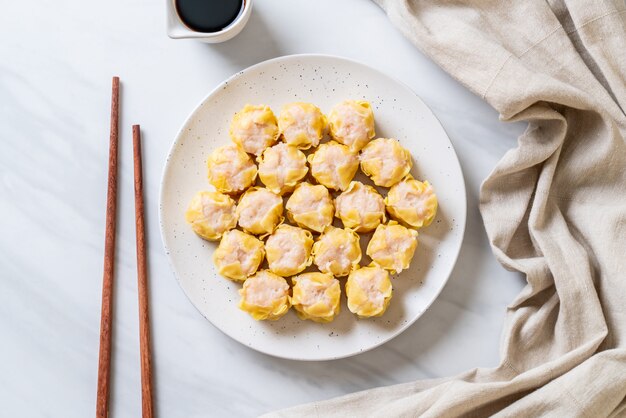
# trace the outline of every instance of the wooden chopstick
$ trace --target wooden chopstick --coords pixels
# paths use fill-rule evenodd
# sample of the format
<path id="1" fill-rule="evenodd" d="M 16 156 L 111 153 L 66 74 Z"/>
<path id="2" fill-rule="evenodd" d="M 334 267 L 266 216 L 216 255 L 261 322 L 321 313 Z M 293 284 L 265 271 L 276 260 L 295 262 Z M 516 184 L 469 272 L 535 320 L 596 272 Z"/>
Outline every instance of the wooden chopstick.
<path id="1" fill-rule="evenodd" d="M 144 212 L 143 184 L 142 167 L 141 134 L 139 125 L 133 125 L 134 175 L 136 231 L 136 249 L 137 253 L 138 285 L 139 322 L 140 342 L 141 366 L 142 401 L 142 418 L 152 418 L 153 414 L 151 358 L 148 298 L 148 285 L 145 237 Z"/>
<path id="2" fill-rule="evenodd" d="M 117 173 L 119 102 L 119 77 L 113 77 L 112 88 L 109 157 L 108 180 L 106 214 L 105 243 L 101 317 L 98 374 L 96 409 L 96 418 L 106 418 L 108 414 L 108 406 L 110 387 L 110 371 L 112 324 L 113 302 L 113 289 L 115 258 L 117 197 Z"/>

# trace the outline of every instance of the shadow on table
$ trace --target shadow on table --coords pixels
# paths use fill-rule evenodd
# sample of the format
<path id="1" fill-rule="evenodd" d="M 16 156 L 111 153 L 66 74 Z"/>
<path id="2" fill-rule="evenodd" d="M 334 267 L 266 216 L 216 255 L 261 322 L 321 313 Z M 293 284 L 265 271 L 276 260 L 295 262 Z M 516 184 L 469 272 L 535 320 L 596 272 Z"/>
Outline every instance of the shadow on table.
<path id="1" fill-rule="evenodd" d="M 278 43 L 273 39 L 267 23 L 262 15 L 253 9 L 251 16 L 246 26 L 239 35 L 229 41 L 219 44 L 205 44 L 205 48 L 210 48 L 220 54 L 234 66 L 245 68 L 263 61 L 283 55 Z"/>

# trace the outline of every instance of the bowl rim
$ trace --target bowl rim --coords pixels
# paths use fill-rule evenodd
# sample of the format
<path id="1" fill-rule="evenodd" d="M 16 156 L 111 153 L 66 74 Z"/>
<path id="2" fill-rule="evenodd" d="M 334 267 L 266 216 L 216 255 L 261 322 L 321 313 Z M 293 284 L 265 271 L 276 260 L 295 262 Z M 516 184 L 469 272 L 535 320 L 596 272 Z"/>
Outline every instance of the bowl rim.
<path id="1" fill-rule="evenodd" d="M 234 32 L 233 37 L 246 25 L 252 9 L 252 4 L 254 0 L 244 0 L 244 5 L 243 9 L 237 18 L 227 26 L 221 30 L 216 32 L 198 32 L 186 26 L 179 16 L 175 6 L 175 0 L 166 0 L 167 16 L 167 35 L 172 39 L 215 39 L 227 36 Z"/>

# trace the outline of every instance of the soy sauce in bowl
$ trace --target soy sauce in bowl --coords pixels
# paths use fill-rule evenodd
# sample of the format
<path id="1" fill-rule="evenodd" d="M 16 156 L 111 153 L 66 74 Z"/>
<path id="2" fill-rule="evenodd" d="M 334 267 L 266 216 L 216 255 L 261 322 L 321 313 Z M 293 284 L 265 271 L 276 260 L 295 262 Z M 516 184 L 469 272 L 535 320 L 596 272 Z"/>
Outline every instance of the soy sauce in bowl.
<path id="1" fill-rule="evenodd" d="M 226 28 L 239 17 L 244 7 L 245 0 L 175 0 L 175 7 L 180 20 L 190 29 L 197 32 L 208 33 L 218 32 Z"/>

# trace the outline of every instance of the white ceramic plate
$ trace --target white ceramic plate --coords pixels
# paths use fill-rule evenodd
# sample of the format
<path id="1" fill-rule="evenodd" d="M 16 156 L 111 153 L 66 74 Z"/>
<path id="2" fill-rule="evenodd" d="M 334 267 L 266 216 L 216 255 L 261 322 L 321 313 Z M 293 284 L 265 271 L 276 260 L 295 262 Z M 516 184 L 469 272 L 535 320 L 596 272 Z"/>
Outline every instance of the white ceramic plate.
<path id="1" fill-rule="evenodd" d="M 294 55 L 269 60 L 238 73 L 220 85 L 194 110 L 177 135 L 166 162 L 161 186 L 160 215 L 162 239 L 176 277 L 189 299 L 212 324 L 234 339 L 256 350 L 278 357 L 302 360 L 325 360 L 351 356 L 371 349 L 395 337 L 421 316 L 442 290 L 454 266 L 464 234 L 466 215 L 466 198 L 463 177 L 457 157 L 443 128 L 430 110 L 407 86 L 368 66 L 342 58 L 318 55 Z M 212 261 L 212 254 L 217 245 L 198 238 L 184 221 L 186 206 L 197 191 L 210 188 L 206 175 L 205 159 L 213 149 L 229 142 L 228 127 L 233 114 L 247 103 L 265 103 L 278 113 L 283 104 L 294 101 L 312 102 L 328 113 L 334 104 L 346 99 L 365 99 L 371 103 L 375 114 L 377 137 L 396 137 L 414 156 L 413 175 L 419 179 L 428 179 L 435 188 L 439 201 L 439 211 L 433 224 L 420 230 L 419 245 L 410 268 L 393 281 L 394 294 L 388 311 L 380 318 L 359 320 L 347 310 L 344 299 L 341 313 L 333 323 L 322 324 L 300 320 L 292 311 L 278 321 L 257 322 L 237 308 L 239 285 L 219 276 Z M 361 264 L 369 262 L 365 254 Z"/>

